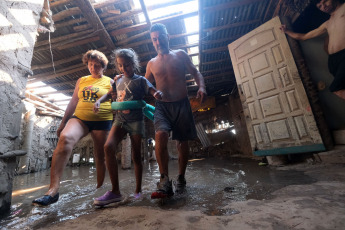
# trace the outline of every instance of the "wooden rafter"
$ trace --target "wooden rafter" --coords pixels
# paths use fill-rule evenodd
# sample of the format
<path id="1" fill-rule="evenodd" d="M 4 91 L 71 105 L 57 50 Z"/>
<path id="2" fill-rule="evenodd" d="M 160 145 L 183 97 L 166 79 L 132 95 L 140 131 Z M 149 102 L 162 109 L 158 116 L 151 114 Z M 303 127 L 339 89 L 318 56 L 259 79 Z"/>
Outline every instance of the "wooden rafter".
<path id="1" fill-rule="evenodd" d="M 184 19 L 190 17 L 196 16 L 198 15 L 198 11 L 193 11 L 195 12 L 185 13 L 169 17 L 164 18 L 157 20 L 152 21 L 152 23 L 167 23 L 173 21 Z M 147 29 L 150 27 L 145 23 L 141 23 L 143 24 L 138 24 L 130 27 L 124 28 L 118 30 L 112 31 L 109 33 L 113 36 L 115 36 L 131 32 L 135 31 L 144 30 L 142 29 Z"/>
<path id="2" fill-rule="evenodd" d="M 151 21 L 148 14 L 148 11 L 145 4 L 144 0 L 139 0 L 141 5 L 141 8 L 144 14 L 146 21 L 147 25 L 150 27 L 151 25 Z"/>
<path id="3" fill-rule="evenodd" d="M 202 9 L 204 12 L 211 13 L 215 11 L 223 10 L 227 10 L 231 8 L 234 8 L 246 5 L 253 4 L 258 2 L 262 2 L 262 0 L 242 0 L 240 1 L 232 1 L 221 4 L 214 5 L 209 7 L 203 7 Z"/>
<path id="4" fill-rule="evenodd" d="M 221 30 L 237 27 L 250 25 L 253 24 L 257 24 L 261 23 L 261 21 L 260 19 L 256 19 L 256 20 L 247 21 L 235 23 L 233 23 L 221 26 L 214 27 L 203 29 L 203 32 L 217 32 Z"/>
<path id="5" fill-rule="evenodd" d="M 49 72 L 35 75 L 32 76 L 28 79 L 33 79 L 28 82 L 29 84 L 41 81 L 43 81 L 53 79 L 62 76 L 77 72 L 83 70 L 87 70 L 87 67 L 83 64 L 76 64 L 78 65 L 71 66 L 61 71 L 55 73 L 54 71 Z"/>
<path id="6" fill-rule="evenodd" d="M 75 0 L 74 3 L 80 8 L 83 13 L 84 17 L 88 22 L 93 27 L 94 31 L 98 31 L 100 37 L 103 43 L 110 49 L 115 49 L 115 46 L 111 38 L 97 14 L 95 10 L 91 4 L 89 0 Z"/>

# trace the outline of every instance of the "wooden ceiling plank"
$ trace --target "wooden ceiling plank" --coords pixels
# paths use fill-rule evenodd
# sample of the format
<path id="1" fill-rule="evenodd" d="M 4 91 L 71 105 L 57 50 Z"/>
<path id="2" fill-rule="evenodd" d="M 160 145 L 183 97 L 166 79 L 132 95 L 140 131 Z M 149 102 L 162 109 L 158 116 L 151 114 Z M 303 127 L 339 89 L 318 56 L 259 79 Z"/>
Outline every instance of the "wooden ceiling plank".
<path id="1" fill-rule="evenodd" d="M 120 46 L 128 43 L 134 40 L 142 37 L 147 35 L 148 33 L 149 35 L 149 31 L 144 31 L 146 32 L 143 32 L 133 36 L 131 36 L 128 38 L 121 40 L 117 42 L 116 43 L 117 46 Z"/>
<path id="2" fill-rule="evenodd" d="M 225 59 L 218 60 L 206 62 L 203 63 L 203 65 L 208 65 L 212 64 L 219 63 L 223 62 L 228 61 L 230 62 L 229 65 L 231 62 L 230 59 L 229 58 L 225 58 Z"/>
<path id="3" fill-rule="evenodd" d="M 129 39 L 135 36 L 133 36 L 127 39 L 121 40 L 121 42 L 115 44 L 118 46 L 122 45 L 126 45 L 123 47 L 135 47 L 141 45 L 147 44 L 151 44 L 151 39 L 148 39 L 141 41 L 133 43 L 131 43 L 127 42 L 132 40 L 134 39 Z M 169 35 L 170 39 L 174 39 L 182 37 L 185 37 L 193 35 L 198 34 L 198 31 L 195 32 L 187 33 L 186 33 L 174 35 Z M 137 35 L 140 35 L 135 38 L 137 38 L 143 36 L 150 33 L 148 32 L 150 31 L 146 31 Z M 195 46 L 195 44 L 191 45 L 194 46 Z"/>
<path id="4" fill-rule="evenodd" d="M 78 81 L 77 80 L 73 80 L 71 81 L 67 81 L 56 83 L 45 85 L 32 87 L 28 87 L 25 89 L 30 90 L 41 88 L 50 87 L 54 87 L 63 85 L 67 85 L 71 84 L 76 85 L 74 84 Z"/>
<path id="5" fill-rule="evenodd" d="M 201 9 L 203 9 L 203 5 L 202 5 L 204 1 L 200 0 L 198 0 L 199 10 L 199 31 L 202 31 L 203 27 L 203 22 L 204 10 Z M 201 43 L 202 41 L 202 33 L 199 33 L 199 43 L 198 48 L 199 46 L 199 51 L 203 50 L 202 49 Z M 203 69 L 202 68 L 203 65 L 201 56 L 199 54 L 199 61 L 198 66 L 199 64 L 199 69 Z"/>
<path id="6" fill-rule="evenodd" d="M 261 23 L 261 19 L 255 19 L 257 20 L 245 21 L 236 23 L 232 23 L 221 26 L 214 27 L 210 28 L 203 29 L 203 32 L 206 33 L 208 32 L 212 32 L 216 31 L 217 32 L 224 29 L 227 29 L 235 27 L 246 26 L 252 24 Z"/>
<path id="7" fill-rule="evenodd" d="M 134 9 L 132 10 L 126 11 L 122 13 L 119 15 L 103 18 L 102 19 L 102 20 L 104 23 L 108 23 L 117 20 L 121 20 L 121 19 L 130 17 L 134 15 L 142 13 L 144 11 L 141 9 Z M 187 2 L 194 1 L 192 0 L 172 0 L 172 1 L 156 4 L 147 7 L 148 12 L 149 11 L 157 9 L 166 7 L 168 6 L 181 4 Z"/>
<path id="8" fill-rule="evenodd" d="M 130 20 L 125 20 L 118 23 L 114 23 L 105 25 L 105 27 L 107 30 L 111 30 L 118 29 L 120 27 L 122 27 L 127 26 L 125 27 L 132 26 L 133 24 L 133 20 L 129 19 Z"/>
<path id="9" fill-rule="evenodd" d="M 227 46 L 223 46 L 225 47 L 219 47 L 210 49 L 206 49 L 202 50 L 201 54 L 202 53 L 204 54 L 207 53 L 211 53 L 222 52 L 228 50 Z"/>
<path id="10" fill-rule="evenodd" d="M 28 84 L 34 83 L 39 81 L 43 81 L 53 79 L 62 76 L 77 72 L 83 70 L 87 70 L 87 67 L 83 64 L 78 64 L 65 69 L 56 73 L 53 71 L 45 73 L 34 75 L 29 78 L 33 80 L 28 81 Z"/>
<path id="11" fill-rule="evenodd" d="M 96 3 L 93 3 L 92 6 L 96 9 L 98 9 L 106 7 L 110 5 L 112 5 L 118 3 L 126 2 L 129 0 L 109 0 L 107 1 L 100 2 Z"/>
<path id="12" fill-rule="evenodd" d="M 197 16 L 198 15 L 198 11 L 192 11 L 194 12 L 186 13 L 185 13 L 168 17 L 152 21 L 152 23 L 165 23 L 182 19 L 190 17 Z M 117 30 L 111 31 L 110 34 L 115 37 L 116 36 L 127 33 L 131 32 L 145 29 L 149 29 L 149 27 L 146 23 L 142 23 L 130 27 L 124 28 Z"/>
<path id="13" fill-rule="evenodd" d="M 94 42 L 101 40 L 101 37 L 99 36 L 94 36 L 96 37 L 92 37 L 84 39 L 83 39 L 73 42 L 68 43 L 64 45 L 54 45 L 54 49 L 62 50 L 86 44 Z"/>
<path id="14" fill-rule="evenodd" d="M 89 30 L 76 33 L 72 33 L 67 35 L 59 36 L 60 37 L 51 38 L 50 41 L 51 44 L 63 41 L 67 41 L 73 38 L 79 38 L 87 34 L 89 34 L 93 32 L 93 30 L 91 29 Z M 35 44 L 35 48 L 46 45 L 49 45 L 49 40 L 43 40 L 45 41 L 40 41 Z"/>
<path id="15" fill-rule="evenodd" d="M 51 0 L 50 1 L 50 7 L 52 8 L 63 5 L 66 5 L 74 1 L 72 0 L 62 0 L 51 2 Z"/>
<path id="16" fill-rule="evenodd" d="M 75 19 L 71 19 L 71 20 L 64 22 L 56 23 L 53 25 L 57 28 L 65 27 L 71 25 L 73 25 L 79 23 L 86 22 L 86 19 L 82 17 L 82 18 Z"/>
<path id="17" fill-rule="evenodd" d="M 53 14 L 52 18 L 54 22 L 54 23 L 58 21 L 60 21 L 68 17 L 72 16 L 76 16 L 82 14 L 82 11 L 77 7 L 72 7 L 74 8 L 70 8 L 59 12 L 55 14 Z"/>
<path id="18" fill-rule="evenodd" d="M 171 49 L 181 49 L 194 47 L 198 46 L 199 43 L 192 43 L 190 44 L 184 44 L 172 46 L 171 45 Z"/>
<path id="19" fill-rule="evenodd" d="M 99 32 L 99 35 L 104 44 L 110 49 L 115 49 L 115 46 L 111 38 L 97 14 L 90 1 L 88 0 L 75 0 L 74 3 L 80 8 L 83 13 L 84 17 L 93 28 L 94 30 Z"/>
<path id="20" fill-rule="evenodd" d="M 151 26 L 151 21 L 149 17 L 147 8 L 145 4 L 144 0 L 139 0 L 140 2 L 141 8 L 144 14 L 146 21 L 147 24 L 150 28 Z"/>
<path id="21" fill-rule="evenodd" d="M 82 54 L 78 54 L 78 55 L 73 56 L 69 58 L 65 58 L 55 61 L 54 62 L 54 66 L 57 66 L 65 64 L 75 60 L 82 60 Z M 31 68 L 31 70 L 44 69 L 49 68 L 53 66 L 51 60 L 50 62 L 38 65 L 33 65 Z M 105 47 L 104 46 L 99 48 L 96 50 L 103 52 L 107 55 L 109 50 Z"/>
<path id="22" fill-rule="evenodd" d="M 233 1 L 221 4 L 215 5 L 208 7 L 204 7 L 202 10 L 205 12 L 209 13 L 213 13 L 214 11 L 227 10 L 231 8 L 234 8 L 246 5 L 254 4 L 258 2 L 264 2 L 261 0 L 242 0 L 240 1 Z"/>
<path id="23" fill-rule="evenodd" d="M 57 61 L 54 61 L 54 66 L 56 66 L 60 65 L 65 64 L 72 61 L 79 60 L 77 59 L 81 60 L 82 56 L 83 55 L 77 55 L 67 58 L 62 59 Z M 49 68 L 53 66 L 52 63 L 53 62 L 50 62 L 45 64 L 39 65 L 35 65 L 31 66 L 31 70 L 44 69 Z"/>
<path id="24" fill-rule="evenodd" d="M 56 110 L 60 110 L 62 109 L 58 106 L 38 96 L 34 94 L 27 91 L 25 93 L 25 97 L 28 99 L 38 101 L 47 105 L 53 109 Z"/>
<path id="25" fill-rule="evenodd" d="M 49 92 L 40 92 L 36 94 L 39 95 L 43 95 L 45 96 L 53 94 L 61 93 L 63 94 L 68 93 L 72 93 L 74 92 L 74 88 L 72 89 L 61 90 Z"/>

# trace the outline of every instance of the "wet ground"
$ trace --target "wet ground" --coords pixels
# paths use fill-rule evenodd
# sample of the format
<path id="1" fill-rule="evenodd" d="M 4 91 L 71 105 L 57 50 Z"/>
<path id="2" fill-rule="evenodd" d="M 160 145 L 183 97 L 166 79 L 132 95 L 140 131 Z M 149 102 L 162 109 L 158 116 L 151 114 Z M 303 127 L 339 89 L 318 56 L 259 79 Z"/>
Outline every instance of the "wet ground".
<path id="1" fill-rule="evenodd" d="M 242 158 L 225 159 L 193 159 L 189 162 L 186 175 L 187 183 L 187 193 L 164 201 L 150 199 L 151 192 L 155 189 L 159 176 L 158 166 L 156 162 L 145 162 L 143 177 L 143 200 L 133 200 L 128 197 L 134 192 L 135 184 L 134 169 L 125 170 L 119 169 L 119 175 L 121 192 L 127 197 L 125 206 L 142 207 L 153 207 L 165 210 L 199 210 L 206 215 L 215 216 L 227 216 L 239 213 L 236 209 L 229 208 L 225 209 L 221 208 L 234 201 L 245 201 L 249 199 L 262 200 L 271 199 L 274 191 L 290 185 L 304 185 L 316 182 L 316 180 L 297 170 L 278 170 L 270 167 L 258 165 L 258 161 Z M 60 190 L 60 198 L 58 202 L 48 207 L 38 207 L 30 205 L 33 199 L 44 194 L 49 184 L 49 171 L 17 176 L 14 181 L 11 212 L 0 220 L 1 229 L 30 229 L 43 228 L 62 221 L 76 218 L 82 215 L 102 211 L 102 208 L 96 208 L 93 204 L 93 198 L 103 195 L 111 186 L 108 175 L 102 188 L 96 190 L 96 169 L 92 166 L 81 166 L 79 167 L 67 167 L 64 174 Z M 177 175 L 177 160 L 171 160 L 169 165 L 170 169 L 170 175 L 174 177 Z"/>

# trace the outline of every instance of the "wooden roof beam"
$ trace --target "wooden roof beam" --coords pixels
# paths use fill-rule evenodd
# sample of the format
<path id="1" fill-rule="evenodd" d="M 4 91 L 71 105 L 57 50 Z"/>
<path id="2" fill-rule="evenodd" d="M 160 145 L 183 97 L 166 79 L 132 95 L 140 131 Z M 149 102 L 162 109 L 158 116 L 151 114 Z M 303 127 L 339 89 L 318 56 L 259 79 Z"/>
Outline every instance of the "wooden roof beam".
<path id="1" fill-rule="evenodd" d="M 38 95 L 44 95 L 44 96 L 48 95 L 62 93 L 62 94 L 69 93 L 73 93 L 74 91 L 74 87 L 73 89 L 60 90 L 56 91 L 46 92 L 35 93 Z"/>
<path id="2" fill-rule="evenodd" d="M 213 61 L 203 62 L 203 65 L 208 65 L 212 64 L 221 63 L 226 61 L 230 61 L 231 62 L 230 58 L 224 58 L 226 59 L 217 60 Z"/>
<path id="3" fill-rule="evenodd" d="M 220 47 L 209 49 L 205 49 L 201 51 L 202 54 L 211 53 L 221 52 L 229 50 L 228 49 L 228 47 L 226 46 L 222 47 Z"/>
<path id="4" fill-rule="evenodd" d="M 55 73 L 54 71 L 43 73 L 31 76 L 28 81 L 27 84 L 35 83 L 35 82 L 48 80 L 56 78 L 62 76 L 77 72 L 83 70 L 87 70 L 87 66 L 86 66 L 83 64 L 76 64 L 78 65 L 70 66 L 70 67 L 63 70 Z M 31 79 L 33 80 L 30 80 Z"/>
<path id="5" fill-rule="evenodd" d="M 199 34 L 199 45 L 198 43 L 199 53 L 202 49 L 201 45 L 202 39 L 202 33 L 201 33 L 203 26 L 203 19 L 204 13 L 203 8 L 202 6 L 203 2 L 202 0 L 198 0 L 199 12 L 199 29 L 200 33 Z M 199 64 L 198 62 L 199 69 L 201 69 L 203 64 L 202 61 L 202 59 L 200 55 L 199 56 Z"/>
<path id="6" fill-rule="evenodd" d="M 120 29 L 112 31 L 109 33 L 114 37 L 122 34 L 140 30 L 143 29 L 149 29 L 149 26 L 145 23 L 141 23 L 143 24 L 139 24 L 129 27 Z M 165 23 L 169 22 L 186 18 L 196 16 L 198 15 L 198 11 L 193 11 L 193 12 L 176 15 L 152 21 L 152 23 Z"/>
<path id="7" fill-rule="evenodd" d="M 76 80 L 68 81 L 61 82 L 50 84 L 43 85 L 39 86 L 35 86 L 33 87 L 27 86 L 27 88 L 26 89 L 30 91 L 34 90 L 35 89 L 49 87 L 54 87 L 64 85 L 74 84 L 72 85 L 75 86 L 76 81 L 77 83 L 77 78 Z"/>
<path id="8" fill-rule="evenodd" d="M 102 21 L 105 23 L 108 23 L 116 20 L 120 20 L 121 19 L 130 17 L 134 15 L 142 13 L 144 11 L 141 9 L 134 9 L 132 10 L 126 11 L 122 13 L 119 15 L 103 18 L 102 17 Z M 168 6 L 181 4 L 187 2 L 194 1 L 192 0 L 172 0 L 172 1 L 156 4 L 152 5 L 147 7 L 147 10 L 153 10 L 166 7 Z"/>
<path id="9" fill-rule="evenodd" d="M 123 42 L 115 43 L 119 46 L 120 45 L 126 45 L 123 47 L 135 47 L 141 45 L 147 44 L 151 44 L 152 43 L 151 39 L 147 39 L 145 40 L 133 43 L 129 43 Z M 174 35 L 170 35 L 170 39 L 174 39 L 182 37 L 185 37 L 193 35 L 198 34 L 198 31 L 195 32 L 187 33 L 186 33 Z M 141 33 L 141 37 L 143 34 L 145 35 L 149 33 L 149 31 L 145 31 L 144 33 Z M 194 43 L 193 46 L 195 46 Z M 126 40 L 127 42 L 127 39 Z"/>
<path id="10" fill-rule="evenodd" d="M 71 57 L 62 59 L 57 61 L 54 61 L 54 65 L 55 67 L 60 65 L 65 64 L 69 62 L 77 60 L 81 60 L 82 59 L 82 55 L 80 54 L 81 55 L 76 55 Z M 48 68 L 52 67 L 53 62 L 49 62 L 49 63 L 38 65 L 33 65 L 31 66 L 31 70 L 45 69 Z"/>
<path id="11" fill-rule="evenodd" d="M 148 14 L 148 11 L 145 4 L 144 0 L 139 0 L 141 5 L 141 7 L 145 17 L 147 25 L 150 27 L 151 27 L 151 21 Z"/>
<path id="12" fill-rule="evenodd" d="M 27 91 L 25 93 L 25 97 L 30 100 L 38 101 L 45 104 L 51 108 L 55 110 L 63 110 L 60 107 L 36 95 Z"/>
<path id="13" fill-rule="evenodd" d="M 221 30 L 237 27 L 250 25 L 252 24 L 261 23 L 261 19 L 255 19 L 257 20 L 246 21 L 235 23 L 231 23 L 226 25 L 220 26 L 209 28 L 203 29 L 202 32 L 204 33 L 211 32 L 211 33 L 220 31 Z"/>
<path id="14" fill-rule="evenodd" d="M 253 4 L 259 2 L 264 2 L 261 0 L 243 0 L 239 1 L 233 1 L 225 3 L 202 8 L 203 11 L 209 13 L 211 13 L 215 11 L 226 10 L 232 8 L 240 7 L 241 6 Z"/>
<path id="15" fill-rule="evenodd" d="M 49 45 L 49 43 L 52 43 L 51 44 L 55 43 L 72 39 L 73 38 L 84 36 L 84 35 L 89 34 L 93 32 L 94 31 L 90 29 L 90 30 L 74 33 L 70 33 L 66 35 L 51 38 L 49 42 L 49 40 L 45 40 L 36 42 L 35 47 L 35 48 L 40 46 Z"/>
<path id="16" fill-rule="evenodd" d="M 88 0 L 75 0 L 74 3 L 80 8 L 83 13 L 84 16 L 88 22 L 92 26 L 94 30 L 99 32 L 99 35 L 104 44 L 111 50 L 115 49 L 115 46 L 111 38 L 97 14 L 90 1 Z"/>
<path id="17" fill-rule="evenodd" d="M 112 4 L 124 2 L 129 1 L 127 0 L 107 0 L 109 1 L 105 1 L 97 3 L 93 3 L 92 5 L 95 9 L 99 9 L 105 7 L 109 6 L 107 5 L 112 5 Z M 76 0 L 58 0 L 60 1 L 55 1 L 50 3 L 50 6 L 51 8 L 63 5 L 66 5 L 70 3 L 72 3 Z"/>
<path id="18" fill-rule="evenodd" d="M 148 32 L 150 31 L 147 31 L 140 33 L 136 35 L 128 37 L 128 38 L 120 40 L 121 41 L 116 42 L 116 45 L 119 46 L 126 44 L 127 44 L 132 41 L 136 39 L 144 36 L 150 33 Z"/>
<path id="19" fill-rule="evenodd" d="M 83 54 L 79 54 L 68 58 L 64 58 L 59 60 L 54 61 L 54 65 L 55 67 L 61 65 L 66 64 L 72 61 L 78 60 L 78 58 L 81 62 Z M 38 65 L 33 65 L 31 66 L 31 70 L 44 69 L 49 68 L 53 66 L 51 61 L 47 62 L 49 63 L 46 63 Z M 104 46 L 97 49 L 97 50 L 102 52 L 106 54 L 107 56 L 107 53 L 105 53 L 109 50 Z"/>
<path id="20" fill-rule="evenodd" d="M 73 2 L 73 0 L 62 0 L 51 2 L 53 0 L 50 0 L 50 7 L 53 8 L 58 6 L 70 4 L 68 3 Z"/>

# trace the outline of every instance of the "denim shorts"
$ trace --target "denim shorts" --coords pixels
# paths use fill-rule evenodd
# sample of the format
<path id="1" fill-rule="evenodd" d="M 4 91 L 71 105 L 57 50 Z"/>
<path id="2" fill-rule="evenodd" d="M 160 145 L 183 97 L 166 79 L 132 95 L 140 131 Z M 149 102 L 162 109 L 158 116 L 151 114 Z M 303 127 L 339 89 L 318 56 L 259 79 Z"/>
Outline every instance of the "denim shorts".
<path id="1" fill-rule="evenodd" d="M 115 119 L 113 126 L 119 126 L 124 129 L 125 129 L 127 133 L 129 133 L 130 136 L 135 135 L 140 135 L 143 137 L 145 133 L 143 132 L 145 131 L 144 126 L 144 122 L 143 120 L 131 122 L 122 122 L 118 120 Z"/>

